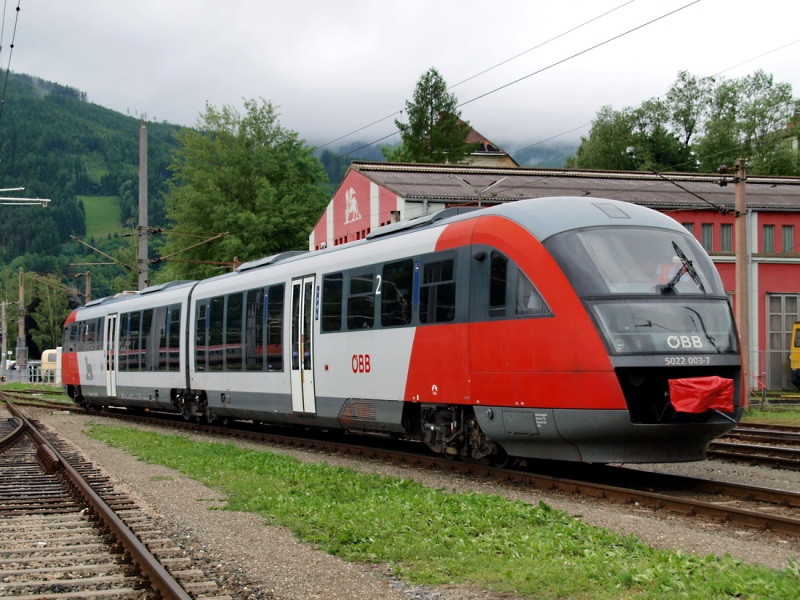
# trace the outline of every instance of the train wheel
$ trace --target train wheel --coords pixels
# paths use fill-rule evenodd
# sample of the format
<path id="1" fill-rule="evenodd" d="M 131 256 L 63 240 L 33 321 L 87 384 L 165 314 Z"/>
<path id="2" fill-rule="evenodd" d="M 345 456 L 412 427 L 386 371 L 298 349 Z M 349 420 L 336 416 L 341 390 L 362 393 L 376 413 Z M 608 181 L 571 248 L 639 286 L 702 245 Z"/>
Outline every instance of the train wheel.
<path id="1" fill-rule="evenodd" d="M 503 449 L 498 453 L 490 456 L 490 461 L 493 466 L 500 468 L 505 468 L 511 466 L 513 463 L 512 457 L 510 457 Z"/>

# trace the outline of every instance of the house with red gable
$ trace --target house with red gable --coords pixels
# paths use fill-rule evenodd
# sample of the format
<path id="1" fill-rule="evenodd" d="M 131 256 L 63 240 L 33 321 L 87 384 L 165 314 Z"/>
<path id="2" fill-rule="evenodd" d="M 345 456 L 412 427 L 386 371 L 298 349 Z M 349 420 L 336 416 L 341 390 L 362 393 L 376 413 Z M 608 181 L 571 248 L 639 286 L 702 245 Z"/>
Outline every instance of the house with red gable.
<path id="1" fill-rule="evenodd" d="M 527 198 L 551 196 L 593 196 L 640 204 L 668 214 L 691 231 L 711 255 L 733 304 L 739 292 L 735 289 L 734 224 L 737 218 L 745 218 L 748 234 L 748 266 L 750 313 L 750 345 L 751 385 L 753 389 L 790 389 L 788 358 L 791 324 L 800 320 L 800 178 L 780 177 L 747 177 L 747 214 L 736 217 L 733 174 L 660 173 L 589 171 L 492 166 L 354 162 L 309 237 L 309 249 L 314 250 L 362 239 L 376 228 L 452 206 L 485 206 Z"/>

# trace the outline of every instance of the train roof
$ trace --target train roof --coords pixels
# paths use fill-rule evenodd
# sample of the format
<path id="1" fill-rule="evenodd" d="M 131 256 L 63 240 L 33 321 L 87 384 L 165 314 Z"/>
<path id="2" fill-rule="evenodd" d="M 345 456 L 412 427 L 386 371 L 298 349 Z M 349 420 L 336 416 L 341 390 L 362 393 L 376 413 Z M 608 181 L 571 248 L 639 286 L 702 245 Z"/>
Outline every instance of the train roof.
<path id="1" fill-rule="evenodd" d="M 632 225 L 663 228 L 685 231 L 683 227 L 673 219 L 652 209 L 622 201 L 589 197 L 558 196 L 560 197 L 531 198 L 487 207 L 453 207 L 375 229 L 365 239 L 312 252 L 304 251 L 289 251 L 243 263 L 233 272 L 221 274 L 201 281 L 181 280 L 155 285 L 138 292 L 126 292 L 92 301 L 83 308 L 114 302 L 125 301 L 196 285 L 206 285 L 253 271 L 293 262 L 308 257 L 317 256 L 344 251 L 386 239 L 485 215 L 498 215 L 516 222 L 541 241 L 567 230 L 604 226 L 627 226 Z"/>
<path id="2" fill-rule="evenodd" d="M 652 209 L 622 201 L 590 197 L 558 196 L 560 197 L 533 198 L 486 208 L 484 214 L 499 214 L 518 222 L 542 242 L 553 235 L 569 230 L 607 226 L 635 226 L 665 228 L 685 232 L 683 226 L 670 217 Z"/>

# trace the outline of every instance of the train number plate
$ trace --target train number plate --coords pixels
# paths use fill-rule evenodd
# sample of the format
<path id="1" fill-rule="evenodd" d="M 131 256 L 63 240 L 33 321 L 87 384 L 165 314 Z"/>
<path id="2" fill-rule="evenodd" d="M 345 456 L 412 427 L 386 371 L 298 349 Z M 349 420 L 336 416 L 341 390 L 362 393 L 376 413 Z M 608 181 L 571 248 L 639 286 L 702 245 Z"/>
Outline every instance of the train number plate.
<path id="1" fill-rule="evenodd" d="M 665 365 L 670 366 L 701 366 L 710 364 L 710 356 L 664 356 Z"/>

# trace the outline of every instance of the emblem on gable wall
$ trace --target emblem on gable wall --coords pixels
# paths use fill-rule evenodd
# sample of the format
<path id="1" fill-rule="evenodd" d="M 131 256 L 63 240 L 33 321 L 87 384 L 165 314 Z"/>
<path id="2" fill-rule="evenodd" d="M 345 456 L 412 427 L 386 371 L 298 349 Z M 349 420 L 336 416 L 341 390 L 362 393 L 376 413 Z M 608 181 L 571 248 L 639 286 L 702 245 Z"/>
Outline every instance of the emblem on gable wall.
<path id="1" fill-rule="evenodd" d="M 354 188 L 350 187 L 345 194 L 345 224 L 361 219 L 361 215 L 359 210 L 358 201 L 357 201 Z"/>

